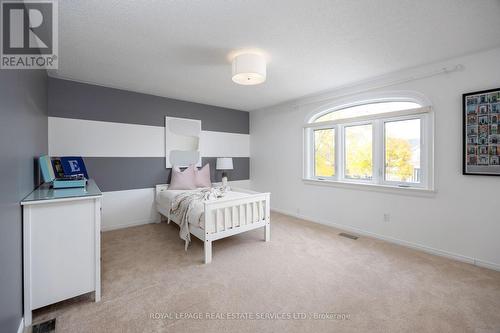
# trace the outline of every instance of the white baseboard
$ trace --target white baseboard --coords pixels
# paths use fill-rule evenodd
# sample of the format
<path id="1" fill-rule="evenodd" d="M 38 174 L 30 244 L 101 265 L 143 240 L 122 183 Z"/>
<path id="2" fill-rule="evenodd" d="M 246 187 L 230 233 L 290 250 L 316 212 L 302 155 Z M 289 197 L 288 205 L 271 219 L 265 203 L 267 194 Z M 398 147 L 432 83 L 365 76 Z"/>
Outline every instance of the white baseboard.
<path id="1" fill-rule="evenodd" d="M 154 223 L 158 223 L 161 221 L 149 220 L 139 220 L 141 221 L 127 222 L 126 221 L 122 224 L 115 224 L 111 226 L 101 226 L 101 231 L 105 232 L 106 231 L 116 230 L 131 227 L 148 224 Z"/>
<path id="2" fill-rule="evenodd" d="M 24 319 L 22 316 L 20 323 L 18 327 L 17 333 L 23 333 L 24 331 Z"/>
<path id="3" fill-rule="evenodd" d="M 500 271 L 500 264 L 493 263 L 458 254 L 438 249 L 415 243 L 414 243 L 399 239 L 374 233 L 353 227 L 335 223 L 330 221 L 314 218 L 300 214 L 298 214 L 277 208 L 271 208 L 272 211 L 316 223 L 337 228 L 346 231 L 378 239 L 417 250 L 431 254 L 440 256 L 455 260 L 494 270 Z"/>
<path id="4" fill-rule="evenodd" d="M 479 266 L 480 267 L 486 268 L 498 271 L 500 271 L 500 264 L 497 264 L 486 261 L 481 260 L 477 259 L 475 261 L 475 265 Z"/>

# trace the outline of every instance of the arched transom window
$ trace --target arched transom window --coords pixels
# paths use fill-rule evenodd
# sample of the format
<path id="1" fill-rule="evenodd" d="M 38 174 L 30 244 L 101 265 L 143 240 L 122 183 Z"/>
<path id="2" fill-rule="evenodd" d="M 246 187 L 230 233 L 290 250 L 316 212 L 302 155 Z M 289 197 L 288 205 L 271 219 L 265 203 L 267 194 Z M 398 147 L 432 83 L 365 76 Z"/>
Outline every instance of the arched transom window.
<path id="1" fill-rule="evenodd" d="M 394 100 L 386 99 L 382 101 L 365 101 L 331 109 L 321 110 L 313 115 L 304 127 L 305 162 L 304 175 L 306 180 L 340 182 L 424 189 L 432 189 L 432 114 L 430 106 L 410 100 L 404 101 L 399 98 Z"/>

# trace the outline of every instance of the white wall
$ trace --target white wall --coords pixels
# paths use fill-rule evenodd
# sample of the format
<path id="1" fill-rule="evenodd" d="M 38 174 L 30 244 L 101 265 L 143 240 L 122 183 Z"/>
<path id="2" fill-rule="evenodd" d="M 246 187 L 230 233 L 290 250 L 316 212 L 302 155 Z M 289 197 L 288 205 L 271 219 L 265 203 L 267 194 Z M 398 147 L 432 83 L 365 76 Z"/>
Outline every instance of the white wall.
<path id="1" fill-rule="evenodd" d="M 106 231 L 134 226 L 151 223 L 155 223 L 160 221 L 160 217 L 155 206 L 155 188 L 145 188 L 143 189 L 138 189 L 118 191 L 111 191 L 103 192 L 102 217 L 102 223 L 101 230 Z M 251 180 L 240 180 L 238 181 L 231 181 L 228 183 L 232 186 L 247 189 L 251 188 Z"/>
<path id="2" fill-rule="evenodd" d="M 344 188 L 303 184 L 302 178 L 302 126 L 307 115 L 321 105 L 334 102 L 346 93 L 365 90 L 377 85 L 376 80 L 323 94 L 317 98 L 311 97 L 287 104 L 253 112 L 250 116 L 252 185 L 254 189 L 272 192 L 271 201 L 273 209 L 317 222 L 334 225 L 408 245 L 437 252 L 480 265 L 500 269 L 500 177 L 486 176 L 462 176 L 462 93 L 500 87 L 500 47 L 493 50 L 450 60 L 443 63 L 413 69 L 382 78 L 378 84 L 399 78 L 441 68 L 446 65 L 463 64 L 464 70 L 456 72 L 412 81 L 372 91 L 377 92 L 408 90 L 424 94 L 432 103 L 435 113 L 435 186 L 438 193 L 422 197 Z M 384 213 L 391 214 L 391 222 L 384 222 Z M 322 102 L 312 102 L 320 98 Z"/>
<path id="3" fill-rule="evenodd" d="M 48 117 L 48 150 L 50 156 L 115 157 L 165 157 L 165 127 L 80 119 L 53 117 Z M 155 206 L 154 188 L 135 189 L 103 192 L 103 213 L 101 226 L 103 231 L 150 223 L 158 222 L 160 218 Z M 233 133 L 210 131 L 201 131 L 200 150 L 202 156 L 248 157 L 250 153 L 248 134 Z M 234 181 L 234 186 L 249 188 L 250 180 Z"/>
<path id="4" fill-rule="evenodd" d="M 142 189 L 138 189 L 118 191 L 113 191 L 103 192 L 102 217 L 101 231 L 105 231 L 117 229 L 144 224 L 159 222 L 160 218 L 155 206 L 155 190 L 152 188 L 146 188 Z"/>
<path id="5" fill-rule="evenodd" d="M 87 157 L 165 157 L 165 127 L 90 120 L 54 117 L 48 117 L 49 149 L 50 156 L 65 156 L 75 154 Z M 200 135 L 200 154 L 204 157 L 224 156 L 231 157 L 249 157 L 249 134 L 208 131 L 203 130 Z"/>

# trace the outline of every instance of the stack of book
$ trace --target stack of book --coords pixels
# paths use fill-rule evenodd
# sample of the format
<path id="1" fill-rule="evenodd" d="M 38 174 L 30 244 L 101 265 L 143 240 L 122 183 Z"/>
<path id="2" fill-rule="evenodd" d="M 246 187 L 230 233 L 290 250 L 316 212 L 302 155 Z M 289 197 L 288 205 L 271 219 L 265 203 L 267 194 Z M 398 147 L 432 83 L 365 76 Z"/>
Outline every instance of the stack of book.
<path id="1" fill-rule="evenodd" d="M 88 175 L 82 157 L 54 157 L 52 158 L 47 155 L 39 157 L 39 164 L 41 169 L 44 182 L 51 183 L 54 189 L 85 187 L 87 182 Z"/>

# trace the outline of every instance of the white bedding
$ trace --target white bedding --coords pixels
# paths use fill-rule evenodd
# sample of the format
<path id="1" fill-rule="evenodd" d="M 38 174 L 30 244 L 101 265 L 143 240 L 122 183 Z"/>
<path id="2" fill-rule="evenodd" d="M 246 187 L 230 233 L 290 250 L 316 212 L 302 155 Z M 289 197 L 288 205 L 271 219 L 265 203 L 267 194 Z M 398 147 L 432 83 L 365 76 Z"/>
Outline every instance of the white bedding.
<path id="1" fill-rule="evenodd" d="M 197 190 L 166 190 L 158 193 L 156 200 L 157 204 L 163 207 L 165 211 L 169 211 L 176 196 L 182 193 L 187 192 L 193 192 Z M 248 196 L 247 193 L 232 191 L 227 191 L 224 197 L 216 200 L 222 200 L 244 198 Z M 212 230 L 216 230 L 220 231 L 225 229 L 223 218 L 223 214 L 219 214 L 218 218 L 214 211 L 214 215 L 212 219 L 213 223 L 217 223 L 217 228 L 213 227 Z M 227 216 L 229 217 L 228 226 L 239 226 L 240 223 L 239 218 L 239 214 L 234 214 L 234 222 L 232 212 L 228 211 Z M 202 229 L 204 229 L 205 219 L 204 213 L 199 220 L 199 224 L 193 224 L 190 220 L 190 224 Z M 200 201 L 196 203 L 196 211 L 203 211 L 204 207 L 203 203 L 204 202 Z M 256 220 L 258 215 L 257 207 L 254 207 L 255 211 L 252 215 Z M 167 216 L 177 223 L 180 223 L 172 216 Z"/>

